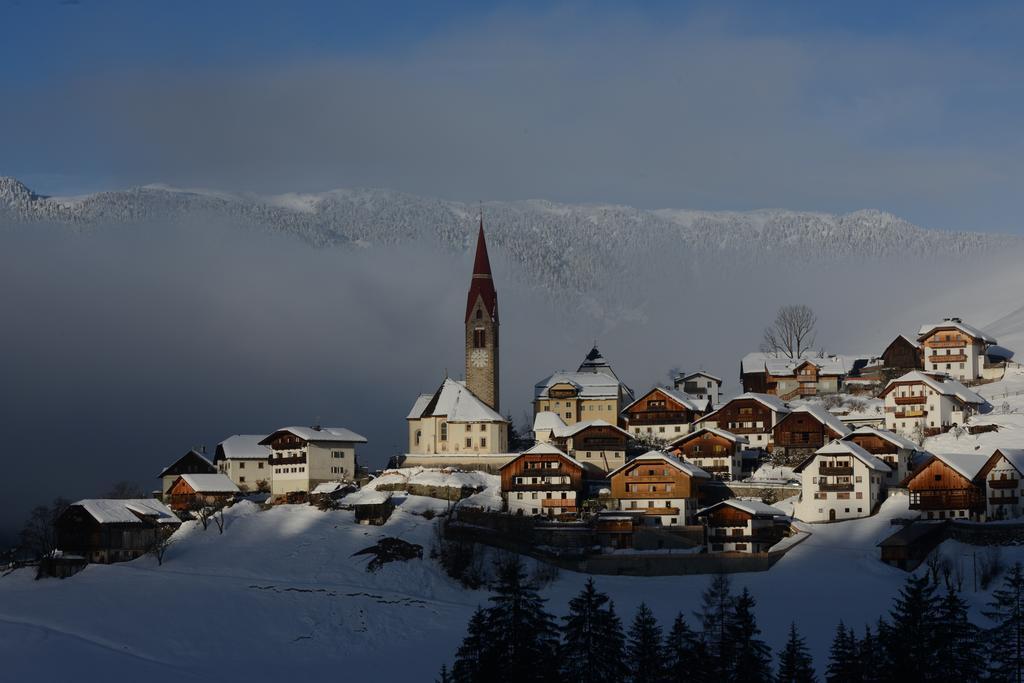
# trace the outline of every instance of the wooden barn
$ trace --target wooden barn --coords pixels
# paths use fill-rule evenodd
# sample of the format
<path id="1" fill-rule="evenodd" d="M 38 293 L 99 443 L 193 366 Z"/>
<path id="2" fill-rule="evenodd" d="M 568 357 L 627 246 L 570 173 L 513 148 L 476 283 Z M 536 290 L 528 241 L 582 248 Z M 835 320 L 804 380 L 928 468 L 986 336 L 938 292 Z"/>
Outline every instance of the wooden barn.
<path id="1" fill-rule="evenodd" d="M 65 554 L 78 555 L 93 563 L 111 563 L 135 559 L 152 549 L 157 540 L 170 535 L 180 526 L 181 521 L 167 506 L 155 499 L 83 499 L 69 506 L 58 518 L 55 524 L 56 545 Z"/>
<path id="2" fill-rule="evenodd" d="M 978 475 L 989 458 L 976 454 L 930 454 L 900 485 L 908 489 L 910 496 L 910 509 L 920 511 L 922 517 L 928 519 L 964 519 L 983 520 L 986 510 L 984 485 L 978 483 Z"/>
<path id="3" fill-rule="evenodd" d="M 901 375 L 912 370 L 924 370 L 924 353 L 921 344 L 901 334 L 892 341 L 881 354 L 883 365 L 883 370 L 893 376 Z"/>
<path id="4" fill-rule="evenodd" d="M 218 473 L 214 474 L 182 474 L 171 487 L 169 494 L 171 508 L 177 511 L 189 510 L 202 505 L 222 505 L 240 493 L 238 486 L 225 474 Z"/>

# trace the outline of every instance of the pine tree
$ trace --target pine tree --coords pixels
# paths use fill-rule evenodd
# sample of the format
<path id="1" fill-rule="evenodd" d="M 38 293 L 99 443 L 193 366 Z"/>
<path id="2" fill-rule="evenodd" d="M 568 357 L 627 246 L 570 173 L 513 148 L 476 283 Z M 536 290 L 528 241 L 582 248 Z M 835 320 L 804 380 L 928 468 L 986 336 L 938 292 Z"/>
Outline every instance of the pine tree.
<path id="1" fill-rule="evenodd" d="M 879 640 L 871 631 L 870 626 L 865 626 L 864 637 L 858 642 L 857 651 L 859 660 L 860 682 L 865 683 L 885 683 L 885 671 Z"/>
<path id="2" fill-rule="evenodd" d="M 988 603 L 988 609 L 983 612 L 987 617 L 995 622 L 995 626 L 990 630 L 988 659 L 990 663 L 990 680 L 1020 682 L 1024 673 L 1024 571 L 1019 563 L 1015 563 L 1005 578 L 1001 587 L 992 593 L 992 601 Z"/>
<path id="3" fill-rule="evenodd" d="M 811 657 L 808 651 L 805 640 L 799 635 L 794 621 L 790 626 L 789 636 L 785 648 L 779 653 L 779 664 L 776 679 L 777 683 L 814 683 L 816 679 Z"/>
<path id="4" fill-rule="evenodd" d="M 947 592 L 937 603 L 936 618 L 935 647 L 934 656 L 941 664 L 937 668 L 932 679 L 938 683 L 955 683 L 982 679 L 986 668 L 978 627 L 969 621 L 966 603 L 955 590 L 947 587 Z"/>
<path id="5" fill-rule="evenodd" d="M 493 646 L 494 638 L 487 613 L 484 609 L 478 607 L 471 617 L 467 629 L 467 634 L 456 653 L 455 660 L 451 673 L 452 683 L 484 683 L 497 674 L 497 657 Z"/>
<path id="6" fill-rule="evenodd" d="M 630 683 L 660 683 L 664 674 L 663 659 L 662 630 L 650 609 L 641 602 L 628 635 L 628 641 L 626 650 L 629 663 Z"/>
<path id="7" fill-rule="evenodd" d="M 885 641 L 887 675 L 896 680 L 906 681 L 919 680 L 934 680 L 934 673 L 943 665 L 933 655 L 935 644 L 936 628 L 935 617 L 936 601 L 933 587 L 926 576 L 916 577 L 910 576 L 895 600 Z"/>
<path id="8" fill-rule="evenodd" d="M 527 581 L 526 573 L 517 555 L 499 564 L 496 594 L 490 598 L 492 606 L 485 611 L 492 635 L 491 645 L 497 654 L 499 667 L 492 681 L 513 681 L 517 683 L 546 680 L 557 670 L 556 657 L 558 642 L 557 630 L 553 616 L 544 610 L 545 601 Z"/>
<path id="9" fill-rule="evenodd" d="M 452 683 L 452 679 L 449 673 L 446 665 L 442 665 L 438 678 L 435 681 L 435 683 Z"/>
<path id="10" fill-rule="evenodd" d="M 731 583 L 727 575 L 721 574 L 714 577 L 702 596 L 701 610 L 695 613 L 701 626 L 703 639 L 706 648 L 708 664 L 715 679 L 719 681 L 727 680 L 731 671 L 733 650 L 730 638 L 730 629 L 734 615 L 733 608 L 735 599 L 731 592 Z"/>
<path id="11" fill-rule="evenodd" d="M 733 615 L 728 634 L 733 650 L 734 659 L 730 681 L 737 683 L 766 683 L 772 680 L 771 663 L 771 651 L 765 642 L 757 637 L 761 632 L 756 623 L 756 619 L 753 610 L 757 602 L 745 587 L 740 595 L 734 600 Z"/>
<path id="12" fill-rule="evenodd" d="M 597 591 L 591 577 L 578 596 L 569 601 L 569 614 L 562 619 L 565 623 L 561 662 L 561 671 L 563 679 L 574 681 L 586 681 L 590 683 L 615 683 L 625 678 L 624 638 L 621 622 L 616 615 L 607 595 Z"/>
<path id="13" fill-rule="evenodd" d="M 712 680 L 711 673 L 708 669 L 704 643 L 688 625 L 683 614 L 679 612 L 665 642 L 665 680 L 670 683 L 702 683 Z"/>
<path id="14" fill-rule="evenodd" d="M 826 683 L 859 683 L 861 679 L 857 658 L 857 642 L 853 631 L 846 628 L 841 620 L 837 627 L 830 652 L 829 662 L 826 672 Z"/>

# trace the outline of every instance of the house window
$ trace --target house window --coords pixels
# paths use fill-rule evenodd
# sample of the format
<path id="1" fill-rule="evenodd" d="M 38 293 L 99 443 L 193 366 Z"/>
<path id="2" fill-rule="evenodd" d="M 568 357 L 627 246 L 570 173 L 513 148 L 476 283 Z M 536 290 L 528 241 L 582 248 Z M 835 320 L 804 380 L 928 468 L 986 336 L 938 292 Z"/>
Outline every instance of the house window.
<path id="1" fill-rule="evenodd" d="M 239 469 L 244 469 L 245 467 L 245 462 L 239 462 Z"/>
<path id="2" fill-rule="evenodd" d="M 243 483 L 246 481 L 244 476 L 239 477 L 239 483 Z"/>
<path id="3" fill-rule="evenodd" d="M 487 441 L 486 437 L 481 437 L 480 442 L 481 449 L 482 448 L 486 448 L 487 446 Z"/>
<path id="4" fill-rule="evenodd" d="M 441 426 L 440 437 L 441 441 L 446 441 L 448 436 L 448 428 L 447 423 L 442 423 Z"/>
<path id="5" fill-rule="evenodd" d="M 466 444 L 465 444 L 467 448 L 470 448 L 471 446 L 471 437 L 466 437 L 465 440 Z"/>

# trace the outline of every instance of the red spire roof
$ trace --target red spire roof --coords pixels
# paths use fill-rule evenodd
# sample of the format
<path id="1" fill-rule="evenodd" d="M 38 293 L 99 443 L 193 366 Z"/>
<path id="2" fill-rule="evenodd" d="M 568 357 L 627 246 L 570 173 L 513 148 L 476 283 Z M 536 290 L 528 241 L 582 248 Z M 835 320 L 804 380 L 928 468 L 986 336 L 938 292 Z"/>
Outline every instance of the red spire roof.
<path id="1" fill-rule="evenodd" d="M 469 321 L 478 297 L 483 297 L 484 306 L 491 319 L 497 320 L 497 296 L 493 282 L 483 227 L 482 214 L 481 214 L 472 279 L 467 299 L 466 322 Z"/>

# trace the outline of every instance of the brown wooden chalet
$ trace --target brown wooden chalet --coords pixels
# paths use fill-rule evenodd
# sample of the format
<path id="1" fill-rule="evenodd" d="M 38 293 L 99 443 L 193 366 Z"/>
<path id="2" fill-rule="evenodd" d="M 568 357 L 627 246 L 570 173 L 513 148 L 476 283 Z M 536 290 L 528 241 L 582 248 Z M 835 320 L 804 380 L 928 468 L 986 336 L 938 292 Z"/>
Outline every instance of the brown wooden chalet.
<path id="1" fill-rule="evenodd" d="M 751 448 L 767 449 L 773 426 L 791 409 L 776 396 L 756 393 L 746 393 L 732 399 L 716 410 L 706 415 L 695 423 L 695 427 L 710 426 L 747 437 Z"/>
<path id="2" fill-rule="evenodd" d="M 781 451 L 788 455 L 807 455 L 836 439 L 846 436 L 850 431 L 841 420 L 823 408 L 816 406 L 799 406 L 783 416 L 773 427 L 773 445 L 776 452 Z"/>
<path id="3" fill-rule="evenodd" d="M 577 423 L 557 429 L 552 435 L 552 443 L 564 453 L 580 462 L 592 476 L 602 476 L 625 462 L 626 451 L 631 435 L 623 429 L 602 419 L 595 419 Z"/>
<path id="4" fill-rule="evenodd" d="M 884 371 L 901 374 L 914 369 L 924 370 L 923 347 L 918 343 L 901 334 L 892 341 L 881 354 Z"/>
<path id="5" fill-rule="evenodd" d="M 901 487 L 908 489 L 910 496 L 910 509 L 920 511 L 922 517 L 929 519 L 965 518 L 977 518 L 984 515 L 986 507 L 984 482 L 979 473 L 989 459 L 976 454 L 931 454 L 901 483 Z"/>
<path id="6" fill-rule="evenodd" d="M 703 482 L 710 479 L 710 475 L 699 467 L 662 452 L 652 451 L 635 458 L 609 474 L 612 498 L 619 499 L 621 510 L 642 509 L 647 517 L 677 517 L 685 521 L 696 509 L 696 502 L 700 495 Z"/>
<path id="7" fill-rule="evenodd" d="M 70 505 L 55 521 L 56 546 L 66 555 L 78 555 L 93 563 L 109 563 L 132 560 L 151 550 L 159 538 L 170 536 L 182 523 L 167 506 L 155 499 L 85 499 Z"/>
<path id="8" fill-rule="evenodd" d="M 718 480 L 730 480 L 738 476 L 740 467 L 735 467 L 732 463 L 739 458 L 742 450 L 749 443 L 745 437 L 724 430 L 704 427 L 690 433 L 670 443 L 666 451 L 687 461 L 694 462 Z M 725 461 L 716 465 L 716 461 Z"/>
<path id="9" fill-rule="evenodd" d="M 549 444 L 538 444 L 510 461 L 500 468 L 501 489 L 510 513 L 531 515 L 536 514 L 553 516 L 578 513 L 585 486 L 586 471 L 582 463 Z"/>
<path id="10" fill-rule="evenodd" d="M 678 425 L 688 425 L 708 412 L 710 403 L 709 399 L 699 399 L 677 390 L 660 387 L 654 387 L 641 397 L 623 409 L 631 433 L 638 434 L 636 427 L 670 427 Z M 660 432 L 663 438 L 672 438 L 672 432 Z M 655 429 L 655 436 L 659 434 Z"/>
<path id="11" fill-rule="evenodd" d="M 216 466 L 203 455 L 194 450 L 189 451 L 157 475 L 162 481 L 161 493 L 162 497 L 168 495 L 170 487 L 181 474 L 212 474 L 218 471 Z"/>
<path id="12" fill-rule="evenodd" d="M 215 506 L 222 505 L 241 492 L 228 476 L 217 472 L 216 474 L 186 474 L 179 476 L 169 491 L 169 502 L 172 509 L 176 511 L 188 510 L 203 506 Z"/>
<path id="13" fill-rule="evenodd" d="M 756 553 L 766 552 L 785 535 L 786 523 L 777 524 L 776 519 L 783 520 L 785 515 L 779 510 L 758 501 L 749 501 L 729 499 L 717 503 L 698 512 L 696 517 L 704 523 L 706 531 L 706 545 L 709 552 L 733 552 Z"/>

